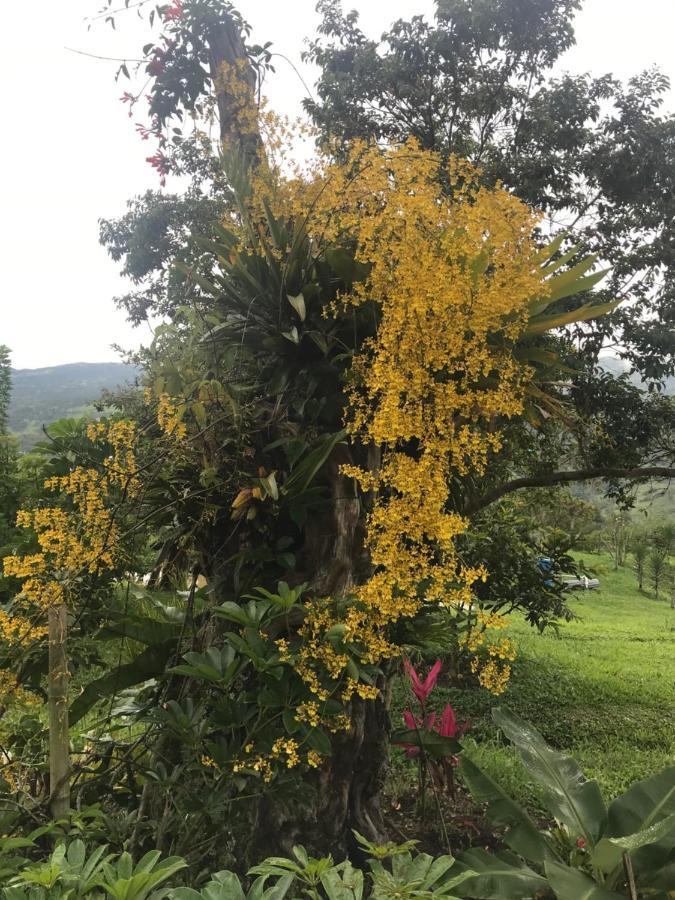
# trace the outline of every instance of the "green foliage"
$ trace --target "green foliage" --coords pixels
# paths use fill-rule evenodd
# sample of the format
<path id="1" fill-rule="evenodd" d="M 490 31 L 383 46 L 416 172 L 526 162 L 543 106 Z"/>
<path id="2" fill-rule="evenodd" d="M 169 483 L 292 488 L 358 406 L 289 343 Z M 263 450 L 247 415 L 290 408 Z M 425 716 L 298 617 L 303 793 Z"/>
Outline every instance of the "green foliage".
<path id="1" fill-rule="evenodd" d="M 475 593 L 483 607 L 506 614 L 522 610 L 528 622 L 542 631 L 550 624 L 569 615 L 560 574 L 576 572 L 576 568 L 569 554 L 570 546 L 566 537 L 558 530 L 565 524 L 564 502 L 557 493 L 544 499 L 535 491 L 533 497 L 506 498 L 473 518 L 472 527 L 463 538 L 461 543 L 468 562 L 475 565 L 483 563 L 490 573 L 490 578 L 475 586 Z M 537 566 L 540 557 L 551 558 L 551 570 L 545 573 Z M 543 522 L 545 509 L 551 510 L 550 520 Z"/>
<path id="2" fill-rule="evenodd" d="M 68 844 L 60 843 L 47 860 L 24 866 L 4 889 L 2 896 L 5 900 L 74 900 L 81 898 L 101 900 L 105 897 L 115 900 L 158 900 L 169 895 L 169 889 L 159 887 L 187 865 L 181 859 L 169 857 L 161 860 L 159 851 L 150 851 L 135 866 L 128 852 L 117 857 L 113 854 L 106 854 L 107 846 L 96 847 L 87 855 L 86 845 L 79 839 Z"/>
<path id="3" fill-rule="evenodd" d="M 496 724 L 516 746 L 529 773 L 541 786 L 545 803 L 557 826 L 551 830 L 539 831 L 523 809 L 470 760 L 460 759 L 460 772 L 476 799 L 488 802 L 487 815 L 496 825 L 508 827 L 504 839 L 507 846 L 529 861 L 543 867 L 546 878 L 560 900 L 576 900 L 581 896 L 596 897 L 601 900 L 621 895 L 612 892 L 625 886 L 624 856 L 628 855 L 638 883 L 643 889 L 656 886 L 675 860 L 675 766 L 633 786 L 629 792 L 616 798 L 607 809 L 596 781 L 587 780 L 573 759 L 552 749 L 533 727 L 504 709 L 496 709 L 493 714 Z M 468 881 L 472 896 L 484 898 L 502 898 L 501 887 L 494 879 L 494 861 L 482 858 L 474 851 L 470 851 L 459 861 L 478 872 L 478 876 Z M 518 860 L 502 854 L 497 865 L 514 869 L 513 884 L 527 876 Z M 512 876 L 504 874 L 507 885 Z"/>
<path id="4" fill-rule="evenodd" d="M 669 568 L 668 557 L 664 548 L 657 545 L 650 550 L 647 559 L 647 569 L 651 584 L 654 590 L 655 597 L 659 599 L 659 590 L 666 578 Z"/>
<path id="5" fill-rule="evenodd" d="M 106 854 L 106 846 L 99 846 L 88 854 L 84 843 L 80 840 L 58 845 L 46 861 L 24 865 L 0 895 L 5 900 L 74 900 L 78 898 L 123 900 L 283 900 L 292 889 L 315 900 L 361 900 L 366 895 L 378 900 L 414 900 L 458 900 L 455 891 L 472 875 L 464 871 L 458 875 L 451 871 L 455 861 L 451 856 L 432 857 L 424 853 L 412 855 L 410 842 L 400 845 L 377 846 L 356 835 L 368 859 L 370 882 L 367 893 L 363 871 L 346 861 L 334 864 L 332 857 L 311 858 L 302 846 L 293 847 L 293 858 L 271 857 L 250 869 L 248 875 L 255 876 L 246 892 L 237 874 L 226 870 L 215 873 L 202 888 L 169 887 L 164 884 L 186 867 L 183 860 L 171 857 L 162 859 L 158 851 L 150 851 L 135 866 L 129 854 Z"/>

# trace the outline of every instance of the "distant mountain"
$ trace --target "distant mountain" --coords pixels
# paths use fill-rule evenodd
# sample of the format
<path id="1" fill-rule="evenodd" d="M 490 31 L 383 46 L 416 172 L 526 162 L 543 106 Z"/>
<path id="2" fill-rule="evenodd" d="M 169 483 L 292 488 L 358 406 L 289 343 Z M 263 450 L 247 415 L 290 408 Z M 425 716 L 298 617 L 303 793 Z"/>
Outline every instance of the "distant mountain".
<path id="1" fill-rule="evenodd" d="M 600 367 L 618 377 L 629 372 L 630 366 L 626 361 L 615 357 L 607 356 L 603 356 L 599 358 Z M 664 393 L 668 395 L 675 395 L 675 377 L 665 378 Z M 636 373 L 632 373 L 629 377 L 630 382 L 639 387 L 645 387 L 645 384 Z"/>
<path id="2" fill-rule="evenodd" d="M 134 367 L 115 362 L 109 363 L 76 363 L 36 369 L 22 369 L 12 370 L 12 393 L 9 411 L 9 426 L 11 431 L 19 437 L 22 448 L 27 449 L 43 436 L 42 426 L 61 418 L 81 416 L 94 413 L 93 403 L 100 398 L 102 391 L 133 382 L 137 372 Z"/>

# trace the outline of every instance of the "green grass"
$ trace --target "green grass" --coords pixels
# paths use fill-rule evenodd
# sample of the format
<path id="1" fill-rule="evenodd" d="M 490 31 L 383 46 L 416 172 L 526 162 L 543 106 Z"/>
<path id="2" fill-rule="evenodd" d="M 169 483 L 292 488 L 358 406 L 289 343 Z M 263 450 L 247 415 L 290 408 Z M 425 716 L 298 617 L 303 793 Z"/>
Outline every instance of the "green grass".
<path id="1" fill-rule="evenodd" d="M 497 700 L 481 690 L 437 689 L 434 696 L 438 705 L 450 700 L 460 716 L 472 718 L 471 754 L 505 786 L 530 805 L 537 806 L 537 796 L 515 754 L 501 742 L 489 716 L 491 707 L 503 704 L 533 723 L 553 746 L 576 757 L 587 775 L 598 780 L 607 798 L 615 797 L 633 782 L 663 768 L 675 759 L 675 610 L 670 610 L 670 601 L 639 593 L 630 567 L 614 572 L 607 556 L 584 553 L 584 563 L 595 568 L 602 583 L 599 591 L 576 593 L 570 605 L 578 619 L 561 626 L 557 635 L 551 630 L 542 636 L 514 616 L 507 634 L 518 643 L 519 651 L 508 692 Z"/>

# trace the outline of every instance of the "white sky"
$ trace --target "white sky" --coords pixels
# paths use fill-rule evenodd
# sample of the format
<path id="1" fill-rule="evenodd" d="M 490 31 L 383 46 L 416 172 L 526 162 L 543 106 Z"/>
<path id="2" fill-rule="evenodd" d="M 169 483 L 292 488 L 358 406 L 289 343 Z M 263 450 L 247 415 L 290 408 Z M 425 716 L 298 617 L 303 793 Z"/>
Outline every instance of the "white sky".
<path id="1" fill-rule="evenodd" d="M 119 98 L 126 85 L 112 81 L 116 65 L 70 53 L 65 46 L 103 55 L 135 57 L 148 32 L 129 16 L 116 34 L 103 25 L 88 31 L 83 20 L 101 5 L 97 0 L 19 0 L 4 4 L 0 37 L 0 82 L 3 86 L 3 137 L 0 148 L 0 342 L 11 346 L 15 367 L 39 367 L 79 361 L 109 361 L 117 358 L 110 344 L 134 347 L 151 339 L 148 327 L 133 331 L 111 299 L 125 289 L 117 268 L 98 244 L 98 218 L 121 214 L 129 197 L 157 184 L 156 176 L 145 161 L 149 144 L 139 140 Z M 610 71 L 624 79 L 656 62 L 675 84 L 675 56 L 672 43 L 675 30 L 675 0 L 587 0 L 577 20 L 577 46 L 566 55 L 562 68 L 599 74 Z M 255 41 L 270 41 L 299 66 L 303 39 L 316 31 L 315 0 L 240 0 L 238 7 L 253 26 Z M 345 8 L 359 8 L 363 30 L 376 37 L 396 17 L 433 13 L 433 0 L 345 0 Z M 275 106 L 291 112 L 304 93 L 297 77 L 282 60 L 277 60 L 277 80 L 268 91 Z M 675 109 L 672 91 L 666 105 Z"/>

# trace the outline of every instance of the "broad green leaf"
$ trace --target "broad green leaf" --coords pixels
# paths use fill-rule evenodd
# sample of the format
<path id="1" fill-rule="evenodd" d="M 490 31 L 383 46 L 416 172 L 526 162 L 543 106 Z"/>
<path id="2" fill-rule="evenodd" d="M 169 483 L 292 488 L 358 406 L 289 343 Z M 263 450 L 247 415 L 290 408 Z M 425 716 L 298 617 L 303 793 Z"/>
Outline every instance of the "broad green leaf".
<path id="1" fill-rule="evenodd" d="M 294 881 L 295 876 L 290 874 L 283 876 L 277 880 L 275 884 L 265 889 L 261 896 L 260 900 L 281 900 L 285 897 Z M 247 900 L 258 900 L 254 883 L 247 896 Z M 264 883 L 264 878 L 256 880 Z"/>
<path id="2" fill-rule="evenodd" d="M 342 867 L 334 867 L 321 874 L 321 883 L 329 900 L 362 900 L 364 883 L 363 872 L 359 869 L 354 868 L 347 861 Z"/>
<path id="3" fill-rule="evenodd" d="M 391 741 L 396 744 L 403 745 L 408 745 L 421 748 L 432 758 L 441 759 L 461 752 L 462 747 L 457 739 L 441 735 L 434 731 L 429 731 L 422 729 L 403 729 L 392 732 Z"/>
<path id="4" fill-rule="evenodd" d="M 292 496 L 306 490 L 328 458 L 335 447 L 346 435 L 346 431 L 342 430 L 333 434 L 324 436 L 311 451 L 304 456 L 285 480 L 282 490 L 284 494 Z"/>
<path id="5" fill-rule="evenodd" d="M 662 843 L 663 855 L 662 863 L 675 846 L 675 813 L 660 821 L 636 833 L 622 837 L 609 838 L 605 837 L 598 843 L 592 856 L 592 862 L 594 867 L 605 873 L 611 872 L 621 864 L 623 852 L 628 850 L 632 855 L 641 848 Z M 654 865 L 653 858 L 649 864 Z"/>
<path id="6" fill-rule="evenodd" d="M 567 232 L 561 232 L 546 245 L 537 252 L 536 257 L 539 261 L 543 263 L 551 258 L 559 249 L 567 236 Z"/>
<path id="7" fill-rule="evenodd" d="M 622 837 L 642 831 L 656 823 L 675 814 L 675 766 L 671 766 L 647 779 L 636 783 L 624 794 L 614 800 L 609 806 L 606 837 Z"/>
<path id="8" fill-rule="evenodd" d="M 549 290 L 549 294 L 550 302 L 555 302 L 571 294 L 579 293 L 577 286 L 585 280 L 584 276 L 587 271 L 594 266 L 597 261 L 597 256 L 591 254 L 572 267 L 547 279 L 546 284 Z M 601 277 L 605 275 L 607 270 L 603 270 Z M 565 292 L 570 291 L 570 294 Z"/>
<path id="9" fill-rule="evenodd" d="M 457 864 L 458 872 L 473 873 L 462 885 L 462 896 L 484 900 L 521 900 L 532 897 L 535 893 L 546 889 L 547 883 L 545 879 L 527 866 L 513 853 L 490 854 L 481 848 L 474 848 L 464 852 L 458 857 Z"/>
<path id="10" fill-rule="evenodd" d="M 613 311 L 618 305 L 620 301 L 613 301 L 605 304 L 588 304 L 567 312 L 536 316 L 529 320 L 524 332 L 526 336 L 542 334 L 565 325 L 594 319 Z"/>
<path id="11" fill-rule="evenodd" d="M 98 701 L 135 685 L 164 674 L 168 662 L 176 647 L 176 642 L 172 640 L 162 644 L 149 647 L 135 658 L 132 662 L 121 666 L 109 673 L 89 683 L 71 705 L 69 712 L 69 721 L 71 726 L 80 720 Z"/>
<path id="12" fill-rule="evenodd" d="M 672 892 L 675 887 L 675 858 L 664 866 L 657 870 L 647 873 L 640 878 L 641 886 L 647 887 L 655 889 L 671 891 L 671 893 L 667 896 L 672 897 Z"/>
<path id="13" fill-rule="evenodd" d="M 525 810 L 521 807 L 494 781 L 464 754 L 460 758 L 459 770 L 472 795 L 475 800 L 488 803 L 486 814 L 490 821 L 496 825 L 507 825 L 511 827 L 504 837 L 505 844 L 526 859 L 541 864 L 548 858 L 555 858 L 556 855 L 544 836 L 532 821 Z"/>
<path id="14" fill-rule="evenodd" d="M 592 848 L 603 832 L 607 818 L 607 811 L 597 783 L 586 779 L 575 760 L 550 748 L 539 732 L 531 725 L 505 709 L 493 709 L 493 719 L 509 740 L 513 742 L 522 756 L 527 770 L 543 787 L 548 806 L 553 815 L 565 825 L 573 837 L 583 837 Z"/>
<path id="15" fill-rule="evenodd" d="M 589 877 L 577 869 L 573 869 L 560 863 L 554 862 L 548 862 L 545 866 L 545 870 L 548 881 L 556 896 L 557 900 L 621 900 L 626 895 L 619 895 L 600 886 Z"/>
<path id="16" fill-rule="evenodd" d="M 609 806 L 607 828 L 604 836 L 608 838 L 623 838 L 641 833 L 675 814 L 675 766 L 671 766 L 647 779 L 637 782 L 623 795 L 615 799 Z M 666 863 L 667 855 L 673 848 L 673 838 L 671 832 L 631 852 L 631 858 L 636 872 L 651 872 Z"/>

